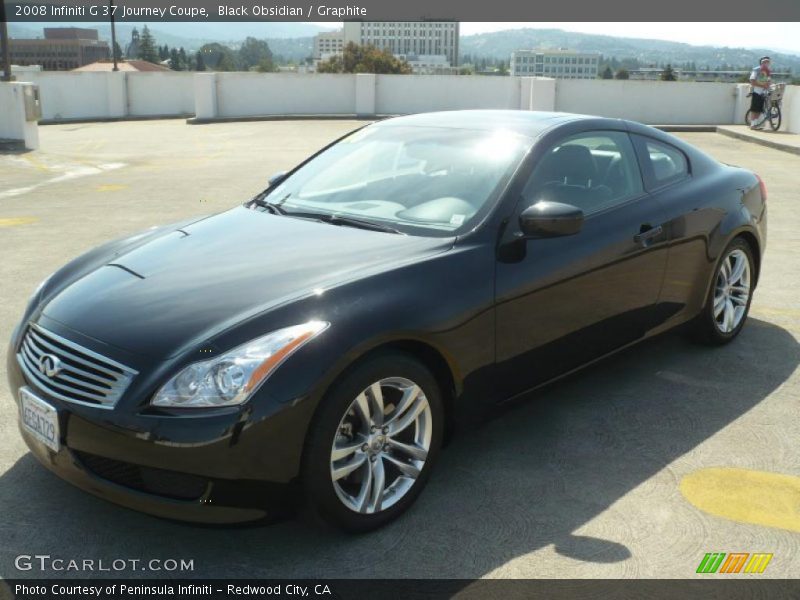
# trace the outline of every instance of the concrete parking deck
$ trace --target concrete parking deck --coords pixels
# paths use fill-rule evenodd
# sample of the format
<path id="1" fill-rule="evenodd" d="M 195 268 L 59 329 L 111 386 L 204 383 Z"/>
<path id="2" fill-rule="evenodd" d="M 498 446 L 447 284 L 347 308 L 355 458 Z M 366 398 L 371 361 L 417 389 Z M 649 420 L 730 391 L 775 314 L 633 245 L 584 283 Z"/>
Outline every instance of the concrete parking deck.
<path id="1" fill-rule="evenodd" d="M 800 270 L 800 216 L 796 174 L 800 169 L 800 157 L 768 148 L 754 152 L 749 144 L 714 133 L 677 134 L 723 161 L 751 168 L 762 176 L 769 190 L 770 241 L 748 325 L 735 343 L 720 349 L 697 347 L 673 333 L 647 343 L 538 393 L 469 434 L 456 439 L 443 454 L 426 492 L 408 515 L 383 530 L 364 536 L 346 536 L 295 520 L 264 527 L 212 529 L 167 522 L 108 504 L 69 486 L 46 471 L 31 457 L 17 433 L 17 409 L 5 382 L 5 343 L 37 282 L 70 258 L 102 242 L 149 226 L 229 208 L 263 188 L 270 174 L 288 167 L 363 121 L 291 121 L 191 126 L 172 120 L 50 126 L 41 129 L 42 152 L 0 155 L 0 517 L 0 574 L 4 577 L 81 576 L 74 572 L 16 571 L 13 560 L 20 554 L 46 554 L 64 559 L 181 558 L 194 561 L 194 572 L 169 576 L 222 577 L 472 577 L 691 578 L 706 552 L 766 552 L 775 555 L 761 577 L 796 577 L 800 569 L 800 370 Z M 87 575 L 148 576 L 160 574 L 128 571 Z"/>
<path id="2" fill-rule="evenodd" d="M 762 130 L 753 130 L 744 125 L 733 125 L 719 126 L 716 128 L 718 133 L 741 140 L 757 144 L 775 149 L 800 155 L 800 135 L 782 130 L 777 131 L 772 131 L 768 125 Z"/>

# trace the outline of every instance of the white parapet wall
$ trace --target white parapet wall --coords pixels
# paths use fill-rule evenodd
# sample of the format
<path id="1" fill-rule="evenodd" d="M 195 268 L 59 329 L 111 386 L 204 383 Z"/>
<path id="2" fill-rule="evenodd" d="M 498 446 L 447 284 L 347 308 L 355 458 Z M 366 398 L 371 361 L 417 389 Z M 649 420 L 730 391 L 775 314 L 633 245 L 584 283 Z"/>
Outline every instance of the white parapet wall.
<path id="1" fill-rule="evenodd" d="M 783 123 L 782 128 L 791 133 L 800 134 L 800 86 L 788 86 L 784 98 L 782 106 Z"/>
<path id="2" fill-rule="evenodd" d="M 357 74 L 355 82 L 355 114 L 358 116 L 368 116 L 376 114 L 376 87 L 377 75 L 373 74 Z"/>
<path id="3" fill-rule="evenodd" d="M 474 76 L 262 73 L 242 72 L 147 72 L 143 73 L 41 72 L 26 74 L 26 79 L 40 85 L 44 121 L 197 115 L 198 120 L 274 116 L 361 116 L 404 114 L 436 110 L 493 109 L 551 110 L 620 118 L 660 125 L 708 125 L 741 124 L 748 103 L 746 86 L 728 83 L 592 80 L 557 80 L 545 78 Z M 790 85 L 784 105 L 786 127 L 794 131 L 800 128 L 800 88 Z"/>
<path id="4" fill-rule="evenodd" d="M 376 79 L 376 114 L 403 114 L 443 110 L 478 109 L 520 109 L 520 77 L 495 77 L 444 75 L 378 75 Z"/>
<path id="5" fill-rule="evenodd" d="M 651 124 L 678 125 L 710 125 L 734 123 L 737 93 L 735 84 L 725 83 L 599 80 L 576 80 L 558 80 L 556 84 L 556 110 L 566 112 L 628 119 Z"/>
<path id="6" fill-rule="evenodd" d="M 109 94 L 109 89 L 119 82 L 109 73 L 78 72 L 56 72 L 44 71 L 26 74 L 26 80 L 39 85 L 42 104 L 43 120 L 109 118 L 112 111 L 108 100 L 116 94 Z"/>
<path id="7" fill-rule="evenodd" d="M 195 74 L 196 112 L 199 119 L 250 117 L 277 115 L 361 116 L 407 114 L 426 111 L 472 109 L 511 109 L 557 111 L 621 118 L 661 125 L 715 125 L 739 123 L 747 100 L 736 84 L 718 83 L 582 80 L 557 80 L 545 78 L 471 76 L 283 74 L 237 73 Z"/>
<path id="8" fill-rule="evenodd" d="M 274 73 L 273 74 L 232 72 L 216 72 L 217 117 L 223 118 L 238 117 L 253 117 L 271 115 L 326 115 L 333 116 L 356 114 L 356 75 Z"/>
<path id="9" fill-rule="evenodd" d="M 195 114 L 194 82 L 194 73 L 186 72 L 142 72 L 140 73 L 127 73 L 127 90 L 128 116 L 139 117 L 164 116 L 179 116 Z"/>
<path id="10" fill-rule="evenodd" d="M 42 100 L 43 120 L 50 121 L 93 119 L 113 119 L 131 117 L 194 115 L 193 73 L 173 72 L 74 72 L 43 71 L 27 74 L 25 79 L 40 86 Z"/>
<path id="11" fill-rule="evenodd" d="M 0 139 L 17 141 L 27 149 L 32 150 L 39 148 L 38 124 L 36 120 L 27 119 L 25 104 L 25 90 L 31 86 L 27 83 L 7 82 L 0 82 Z"/>

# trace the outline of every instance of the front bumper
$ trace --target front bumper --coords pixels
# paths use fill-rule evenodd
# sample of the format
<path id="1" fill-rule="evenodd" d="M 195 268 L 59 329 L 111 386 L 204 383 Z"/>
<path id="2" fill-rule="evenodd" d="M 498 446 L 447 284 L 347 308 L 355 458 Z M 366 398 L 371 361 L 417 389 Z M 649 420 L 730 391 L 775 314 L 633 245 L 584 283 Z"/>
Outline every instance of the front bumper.
<path id="1" fill-rule="evenodd" d="M 261 496 L 266 506 L 248 508 L 232 505 L 221 505 L 215 501 L 218 496 L 226 497 L 238 495 L 236 482 L 225 482 L 217 480 L 209 480 L 201 496 L 194 500 L 180 500 L 136 490 L 100 477 L 89 470 L 67 446 L 55 453 L 33 438 L 20 427 L 23 438 L 34 456 L 48 469 L 64 480 L 100 498 L 134 510 L 165 518 L 199 523 L 228 524 L 275 518 L 287 513 L 289 502 L 285 497 L 289 494 L 289 485 L 273 489 L 271 499 Z M 261 486 L 254 486 L 254 491 Z M 269 490 L 261 489 L 262 493 Z"/>
<path id="2" fill-rule="evenodd" d="M 10 347 L 8 365 L 8 375 L 11 393 L 18 403 L 19 388 L 25 386 L 58 411 L 61 449 L 55 452 L 40 442 L 19 423 L 20 432 L 31 452 L 42 464 L 61 478 L 94 495 L 129 508 L 161 517 L 185 521 L 224 524 L 279 518 L 289 513 L 296 500 L 296 476 L 300 459 L 299 452 L 307 423 L 304 402 L 282 405 L 269 416 L 237 411 L 214 415 L 177 417 L 130 415 L 111 410 L 75 405 L 52 397 L 25 378 Z"/>

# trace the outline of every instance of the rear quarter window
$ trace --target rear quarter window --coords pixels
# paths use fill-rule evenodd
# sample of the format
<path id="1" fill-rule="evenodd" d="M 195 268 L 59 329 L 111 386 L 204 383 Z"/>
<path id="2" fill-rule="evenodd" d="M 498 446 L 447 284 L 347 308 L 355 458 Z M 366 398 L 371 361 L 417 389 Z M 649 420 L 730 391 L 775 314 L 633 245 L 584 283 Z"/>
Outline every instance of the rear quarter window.
<path id="1" fill-rule="evenodd" d="M 690 164 L 685 154 L 679 149 L 669 144 L 640 136 L 636 136 L 638 149 L 642 158 L 645 178 L 650 189 L 662 187 L 688 178 L 690 174 Z"/>

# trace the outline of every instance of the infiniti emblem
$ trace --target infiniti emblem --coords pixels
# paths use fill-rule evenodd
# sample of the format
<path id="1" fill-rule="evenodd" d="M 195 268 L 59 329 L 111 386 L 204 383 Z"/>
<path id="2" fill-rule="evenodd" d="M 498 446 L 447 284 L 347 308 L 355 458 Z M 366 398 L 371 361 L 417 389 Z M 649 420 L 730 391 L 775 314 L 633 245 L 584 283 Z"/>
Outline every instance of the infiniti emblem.
<path id="1" fill-rule="evenodd" d="M 61 370 L 61 362 L 58 357 L 51 354 L 44 354 L 39 358 L 38 365 L 40 372 L 50 378 L 54 378 Z"/>

